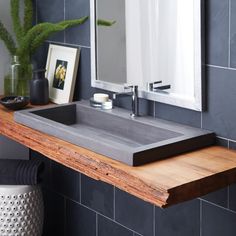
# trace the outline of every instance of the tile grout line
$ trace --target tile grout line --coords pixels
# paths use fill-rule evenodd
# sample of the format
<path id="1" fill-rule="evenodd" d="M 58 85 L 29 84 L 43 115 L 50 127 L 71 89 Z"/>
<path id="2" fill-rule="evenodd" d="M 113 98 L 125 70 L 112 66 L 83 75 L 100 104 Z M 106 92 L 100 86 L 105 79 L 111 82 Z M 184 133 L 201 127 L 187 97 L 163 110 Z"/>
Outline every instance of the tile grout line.
<path id="1" fill-rule="evenodd" d="M 234 211 L 225 207 L 218 205 L 212 202 L 208 201 L 204 199 L 201 199 L 201 201 L 207 203 L 211 205 L 219 208 L 226 211 L 230 212 L 234 214 L 236 214 L 236 211 Z"/>
<path id="2" fill-rule="evenodd" d="M 92 49 L 90 48 L 92 47 L 88 46 L 77 44 L 66 43 L 65 41 L 65 43 L 56 41 L 48 40 L 47 40 L 44 42 L 51 43 L 56 43 L 57 44 L 70 46 L 83 48 Z"/>
<path id="3" fill-rule="evenodd" d="M 96 236 L 98 236 L 98 213 L 96 213 Z"/>
<path id="4" fill-rule="evenodd" d="M 81 206 L 95 213 L 96 214 L 101 216 L 111 221 L 124 228 L 141 236 L 142 236 L 142 235 L 134 230 L 131 229 L 124 225 L 123 225 L 117 221 L 112 219 L 113 218 L 110 218 L 107 216 L 87 206 L 82 203 L 79 203 L 79 202 L 68 197 L 60 193 L 56 192 L 53 192 L 65 198 L 65 200 L 68 200 Z"/>
<path id="5" fill-rule="evenodd" d="M 208 67 L 211 67 L 216 68 L 230 70 L 236 70 L 236 68 L 231 67 L 227 67 L 215 65 L 209 64 L 204 64 Z"/>
<path id="6" fill-rule="evenodd" d="M 226 137 L 217 136 L 218 138 L 231 142 L 236 142 L 236 140 L 225 138 Z"/>
<path id="7" fill-rule="evenodd" d="M 228 66 L 230 69 L 231 61 L 231 0 L 227 0 L 229 1 L 229 26 L 228 31 L 229 29 L 228 35 L 229 33 L 228 48 Z"/>

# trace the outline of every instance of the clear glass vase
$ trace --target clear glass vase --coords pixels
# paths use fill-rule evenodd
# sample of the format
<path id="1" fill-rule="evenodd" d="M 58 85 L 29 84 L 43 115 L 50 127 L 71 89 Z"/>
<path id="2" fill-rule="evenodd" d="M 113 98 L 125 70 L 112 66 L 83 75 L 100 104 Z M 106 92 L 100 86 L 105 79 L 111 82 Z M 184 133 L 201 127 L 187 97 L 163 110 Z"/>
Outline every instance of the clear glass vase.
<path id="1" fill-rule="evenodd" d="M 30 63 L 24 64 L 24 65 L 20 63 L 20 60 L 18 56 L 13 56 L 12 62 L 9 71 L 9 73 L 5 76 L 4 81 L 4 95 L 7 96 L 29 96 L 29 83 L 32 77 L 32 66 Z"/>

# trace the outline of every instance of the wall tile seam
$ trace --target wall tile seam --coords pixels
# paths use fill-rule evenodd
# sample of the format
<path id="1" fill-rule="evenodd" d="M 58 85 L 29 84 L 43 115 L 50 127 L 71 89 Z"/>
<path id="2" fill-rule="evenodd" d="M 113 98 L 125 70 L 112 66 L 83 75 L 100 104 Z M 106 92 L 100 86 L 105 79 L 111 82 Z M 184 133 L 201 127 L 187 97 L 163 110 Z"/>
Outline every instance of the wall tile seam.
<path id="1" fill-rule="evenodd" d="M 236 214 L 236 211 L 230 209 L 219 205 L 215 203 L 209 201 L 201 198 L 199 198 L 199 200 L 208 204 L 217 207 L 215 208 L 219 208 L 228 212 L 230 212 L 234 214 Z"/>
<path id="2" fill-rule="evenodd" d="M 79 202 L 68 197 L 60 193 L 56 192 L 53 192 L 64 198 L 65 201 L 69 201 L 68 200 L 87 209 L 93 212 L 97 215 L 99 216 L 99 215 L 117 224 L 117 225 L 121 226 L 126 229 L 138 235 L 143 236 L 134 230 L 132 229 L 131 229 L 124 225 L 123 225 L 117 221 L 113 220 L 115 219 L 110 218 L 107 216 L 106 216 L 99 212 L 87 206 L 82 203 L 79 203 Z"/>
<path id="3" fill-rule="evenodd" d="M 74 44 L 63 42 L 56 41 L 52 40 L 46 40 L 45 42 L 49 43 L 53 43 L 58 44 L 64 46 L 81 47 L 79 48 L 91 49 L 91 46 L 82 45 L 78 44 Z"/>
<path id="4" fill-rule="evenodd" d="M 217 138 L 222 139 L 227 141 L 236 143 L 236 140 L 231 139 L 224 137 L 220 136 L 216 136 Z"/>
<path id="5" fill-rule="evenodd" d="M 98 236 L 98 214 L 96 212 L 96 236 Z"/>
<path id="6" fill-rule="evenodd" d="M 231 70 L 235 71 L 236 69 L 236 68 L 232 67 L 228 67 L 216 65 L 210 64 L 205 64 L 205 66 L 210 67 L 221 69 L 227 70 Z"/>

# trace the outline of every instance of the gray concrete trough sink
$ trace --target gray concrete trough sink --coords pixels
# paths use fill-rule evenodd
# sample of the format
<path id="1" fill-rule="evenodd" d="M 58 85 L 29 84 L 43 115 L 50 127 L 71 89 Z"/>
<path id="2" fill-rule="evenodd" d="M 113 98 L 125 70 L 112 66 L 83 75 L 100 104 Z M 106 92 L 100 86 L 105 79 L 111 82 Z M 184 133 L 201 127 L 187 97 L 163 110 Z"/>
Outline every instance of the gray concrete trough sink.
<path id="1" fill-rule="evenodd" d="M 61 105 L 55 105 L 45 108 L 36 108 L 28 110 L 18 111 L 14 113 L 15 121 L 29 127 L 93 151 L 132 166 L 136 166 L 162 159 L 168 157 L 214 144 L 215 140 L 215 136 L 212 132 L 200 129 L 190 127 L 171 122 L 165 120 L 155 119 L 151 117 L 143 117 L 131 118 L 127 110 L 116 108 L 106 111 L 90 107 L 87 102 L 76 102 L 71 104 Z"/>

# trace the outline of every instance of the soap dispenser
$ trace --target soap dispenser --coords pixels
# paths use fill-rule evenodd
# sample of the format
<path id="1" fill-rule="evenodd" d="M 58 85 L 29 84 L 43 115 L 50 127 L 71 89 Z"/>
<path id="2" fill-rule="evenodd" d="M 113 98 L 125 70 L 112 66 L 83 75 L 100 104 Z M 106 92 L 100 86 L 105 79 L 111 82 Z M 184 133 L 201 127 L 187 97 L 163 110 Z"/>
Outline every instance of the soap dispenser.
<path id="1" fill-rule="evenodd" d="M 47 78 L 45 78 L 45 71 L 47 70 L 41 69 L 40 70 L 36 70 L 34 71 L 32 80 L 30 82 L 30 101 L 32 105 L 45 105 L 49 103 L 49 86 Z"/>

